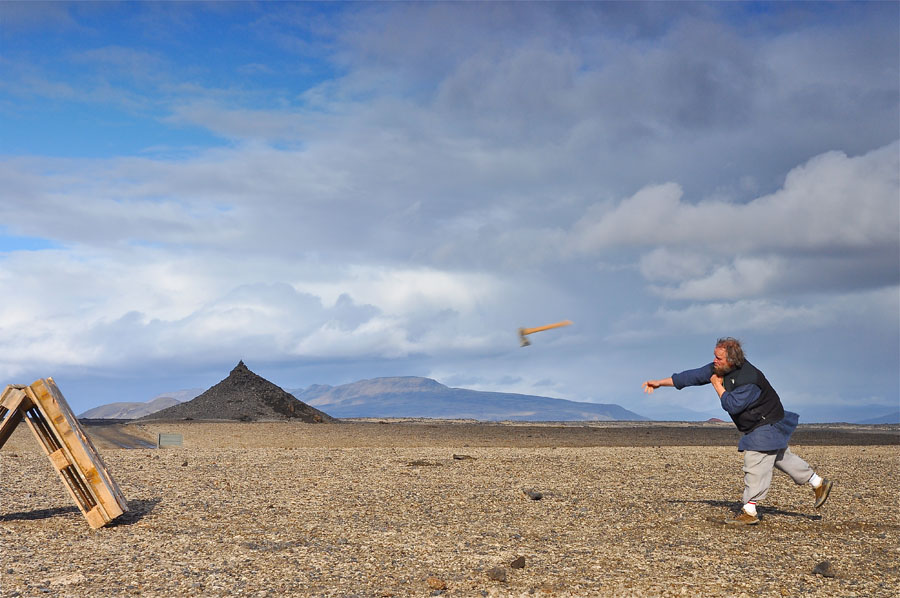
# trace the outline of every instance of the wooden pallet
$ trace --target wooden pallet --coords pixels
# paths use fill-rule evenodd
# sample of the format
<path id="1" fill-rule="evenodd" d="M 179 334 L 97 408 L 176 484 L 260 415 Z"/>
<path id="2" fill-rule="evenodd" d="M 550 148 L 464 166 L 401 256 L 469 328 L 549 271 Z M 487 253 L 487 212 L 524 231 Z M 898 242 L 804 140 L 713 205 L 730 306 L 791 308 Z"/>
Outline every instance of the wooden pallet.
<path id="1" fill-rule="evenodd" d="M 4 445 L 18 424 L 25 421 L 44 450 L 68 491 L 92 528 L 103 527 L 128 510 L 126 501 L 89 437 L 85 433 L 52 378 L 39 379 L 29 386 L 8 385 L 0 397 L 0 448 Z"/>

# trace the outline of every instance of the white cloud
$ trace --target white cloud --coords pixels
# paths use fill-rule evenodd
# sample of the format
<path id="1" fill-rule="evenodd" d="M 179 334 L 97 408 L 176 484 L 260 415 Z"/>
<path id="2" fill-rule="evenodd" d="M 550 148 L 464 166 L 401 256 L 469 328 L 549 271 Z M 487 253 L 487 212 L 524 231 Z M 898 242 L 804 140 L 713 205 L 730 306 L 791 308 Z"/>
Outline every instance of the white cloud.
<path id="1" fill-rule="evenodd" d="M 635 245 L 642 246 L 693 240 L 706 222 L 693 222 L 687 229 L 678 226 L 679 213 L 688 210 L 693 214 L 698 213 L 695 207 L 681 203 L 683 192 L 679 185 L 672 183 L 661 185 L 647 186 L 615 206 L 608 202 L 592 206 L 574 226 L 572 242 L 576 249 L 587 252 L 596 252 L 604 248 L 625 245 Z"/>
<path id="2" fill-rule="evenodd" d="M 416 269 L 354 266 L 346 270 L 344 280 L 328 284 L 299 282 L 294 285 L 299 289 L 309 289 L 321 296 L 338 298 L 343 292 L 354 297 L 365 297 L 367 302 L 372 302 L 388 313 L 395 314 L 407 314 L 422 310 L 430 311 L 448 309 L 467 315 L 476 310 L 480 303 L 501 292 L 503 285 L 498 279 L 486 274 L 442 271 L 429 268 Z"/>
<path id="3" fill-rule="evenodd" d="M 780 278 L 783 267 L 782 260 L 775 258 L 738 258 L 729 264 L 715 268 L 712 272 L 705 276 L 687 279 L 673 288 L 660 287 L 656 289 L 662 296 L 674 299 L 714 300 L 719 299 L 738 299 L 759 296 L 772 287 L 773 280 Z"/>
<path id="4" fill-rule="evenodd" d="M 14 252 L 0 259 L 0 279 L 16 289 L 0 307 L 0 345 L 22 347 L 7 358 L 8 364 L 53 363 L 70 366 L 133 367 L 146 360 L 206 363 L 236 355 L 252 355 L 258 359 L 367 357 L 390 359 L 417 353 L 438 354 L 487 349 L 499 340 L 493 329 L 484 325 L 486 315 L 502 308 L 502 297 L 511 293 L 501 281 L 485 274 L 417 269 L 357 266 L 339 270 L 250 255 L 224 264 L 218 257 L 200 254 L 185 256 L 157 249 L 133 249 L 120 254 L 71 251 Z"/>
<path id="5" fill-rule="evenodd" d="M 650 339 L 657 335 L 666 336 L 685 334 L 715 335 L 727 330 L 731 334 L 775 334 L 792 336 L 801 333 L 834 329 L 855 330 L 862 338 L 876 331 L 886 332 L 900 324 L 900 287 L 893 286 L 872 290 L 861 290 L 847 293 L 815 294 L 796 300 L 782 300 L 766 298 L 691 303 L 683 307 L 662 306 L 649 316 L 636 316 L 622 322 L 619 331 L 610 336 L 611 340 L 632 340 L 636 338 Z"/>
<path id="6" fill-rule="evenodd" d="M 816 305 L 793 305 L 763 299 L 737 301 L 728 303 L 721 302 L 694 304 L 682 309 L 662 308 L 654 316 L 671 331 L 714 334 L 726 329 L 732 334 L 745 334 L 753 332 L 763 332 L 817 329 L 834 321 L 834 314 L 822 309 Z"/>
<path id="7" fill-rule="evenodd" d="M 731 215 L 739 218 L 738 227 L 746 222 L 749 228 L 758 227 L 761 233 L 758 245 L 770 244 L 787 249 L 832 251 L 836 249 L 897 248 L 900 243 L 900 231 L 897 226 L 900 216 L 900 143 L 894 143 L 861 156 L 849 158 L 841 152 L 830 152 L 816 157 L 789 172 L 780 191 L 752 202 L 747 207 L 745 214 L 738 213 Z"/>
<path id="8" fill-rule="evenodd" d="M 592 207 L 574 228 L 574 244 L 585 251 L 597 251 L 607 247 L 619 245 L 651 246 L 656 245 L 711 248 L 727 254 L 747 251 L 774 250 L 828 251 L 880 247 L 898 247 L 900 234 L 896 225 L 900 216 L 900 143 L 896 142 L 862 156 L 850 158 L 839 152 L 830 152 L 816 157 L 790 171 L 780 191 L 742 204 L 719 201 L 684 202 L 682 189 L 674 183 L 646 187 L 613 207 L 603 203 Z"/>
<path id="9" fill-rule="evenodd" d="M 660 295 L 677 299 L 737 299 L 762 296 L 771 291 L 805 292 L 809 288 L 844 286 L 841 281 L 851 277 L 868 286 L 896 284 L 900 246 L 900 143 L 896 142 L 858 157 L 850 157 L 838 152 L 825 153 L 790 171 L 781 190 L 743 204 L 714 200 L 692 204 L 684 201 L 681 188 L 673 183 L 646 187 L 615 205 L 607 202 L 593 206 L 574 226 L 570 243 L 578 251 L 599 254 L 621 245 L 652 249 L 640 258 L 640 270 Z"/>
<path id="10" fill-rule="evenodd" d="M 679 250 L 671 250 L 666 247 L 658 247 L 640 257 L 639 269 L 644 278 L 655 281 L 678 281 L 700 277 L 706 274 L 711 266 L 716 260 L 716 256 L 702 253 Z"/>

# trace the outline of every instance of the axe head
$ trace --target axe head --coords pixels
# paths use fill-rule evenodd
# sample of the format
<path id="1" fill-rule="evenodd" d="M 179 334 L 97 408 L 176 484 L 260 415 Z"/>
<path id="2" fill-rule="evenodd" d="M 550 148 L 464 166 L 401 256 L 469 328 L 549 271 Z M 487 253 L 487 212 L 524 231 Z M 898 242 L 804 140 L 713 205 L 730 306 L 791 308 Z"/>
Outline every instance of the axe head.
<path id="1" fill-rule="evenodd" d="M 521 347 L 525 347 L 531 345 L 530 341 L 526 338 L 526 329 L 524 328 L 519 328 L 519 331 Z"/>

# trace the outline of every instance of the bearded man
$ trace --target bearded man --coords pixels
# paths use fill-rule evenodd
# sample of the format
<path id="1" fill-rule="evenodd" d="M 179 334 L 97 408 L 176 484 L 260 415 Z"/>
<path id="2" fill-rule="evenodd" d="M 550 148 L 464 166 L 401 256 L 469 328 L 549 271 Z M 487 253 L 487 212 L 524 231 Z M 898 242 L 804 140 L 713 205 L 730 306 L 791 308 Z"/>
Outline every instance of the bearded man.
<path id="1" fill-rule="evenodd" d="M 728 412 L 739 431 L 743 433 L 737 449 L 744 453 L 744 478 L 743 507 L 739 513 L 725 523 L 751 526 L 760 522 L 756 504 L 767 496 L 775 467 L 790 476 L 797 485 L 809 483 L 814 492 L 816 509 L 824 505 L 834 483 L 817 475 L 808 463 L 790 451 L 788 444 L 791 436 L 798 424 L 798 414 L 784 410 L 780 398 L 764 375 L 746 360 L 740 341 L 730 337 L 718 339 L 715 347 L 713 362 L 702 367 L 677 373 L 668 378 L 643 382 L 643 389 L 648 394 L 660 387 L 674 387 L 679 390 L 685 387 L 712 384 L 719 397 L 723 409 Z"/>

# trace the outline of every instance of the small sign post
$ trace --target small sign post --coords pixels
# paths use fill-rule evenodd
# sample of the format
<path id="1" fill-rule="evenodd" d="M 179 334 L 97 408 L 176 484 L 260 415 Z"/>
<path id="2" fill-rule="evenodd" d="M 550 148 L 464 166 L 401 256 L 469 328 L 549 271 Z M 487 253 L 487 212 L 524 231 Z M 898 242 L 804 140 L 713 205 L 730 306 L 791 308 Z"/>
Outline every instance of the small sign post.
<path id="1" fill-rule="evenodd" d="M 169 434 L 159 433 L 158 435 L 157 448 L 178 447 L 183 447 L 183 436 L 180 434 Z"/>

